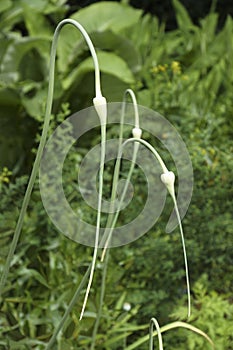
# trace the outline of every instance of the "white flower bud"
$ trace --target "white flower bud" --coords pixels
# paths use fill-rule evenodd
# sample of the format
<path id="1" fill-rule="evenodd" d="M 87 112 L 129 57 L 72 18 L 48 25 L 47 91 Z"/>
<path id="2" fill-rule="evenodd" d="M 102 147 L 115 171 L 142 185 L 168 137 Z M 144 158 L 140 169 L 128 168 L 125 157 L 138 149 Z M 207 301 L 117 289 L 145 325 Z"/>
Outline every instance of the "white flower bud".
<path id="1" fill-rule="evenodd" d="M 140 128 L 136 127 L 132 129 L 132 134 L 134 138 L 140 139 L 142 134 L 142 130 Z"/>
<path id="2" fill-rule="evenodd" d="M 174 196 L 174 187 L 175 179 L 175 175 L 172 171 L 168 171 L 164 173 L 161 176 L 161 180 L 166 186 L 168 190 L 172 197 Z"/>
<path id="3" fill-rule="evenodd" d="M 101 96 L 100 97 L 96 97 L 93 99 L 93 103 L 97 113 L 100 119 L 101 124 L 106 124 L 107 118 L 107 103 L 105 97 Z"/>
<path id="4" fill-rule="evenodd" d="M 131 310 L 131 304 L 127 302 L 126 301 L 123 305 L 123 310 L 128 312 L 129 311 Z"/>
<path id="5" fill-rule="evenodd" d="M 167 186 L 172 184 L 173 185 L 175 181 L 175 176 L 173 172 L 171 171 L 169 171 L 161 175 L 161 181 Z"/>

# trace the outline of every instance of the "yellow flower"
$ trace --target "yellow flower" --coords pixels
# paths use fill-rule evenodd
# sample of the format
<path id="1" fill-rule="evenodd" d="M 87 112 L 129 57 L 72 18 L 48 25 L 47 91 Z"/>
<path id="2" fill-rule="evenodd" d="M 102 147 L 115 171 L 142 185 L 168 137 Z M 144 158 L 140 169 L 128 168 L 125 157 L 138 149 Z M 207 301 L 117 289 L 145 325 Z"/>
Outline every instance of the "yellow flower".
<path id="1" fill-rule="evenodd" d="M 167 65 L 160 65 L 158 66 L 159 70 L 159 71 L 164 72 L 166 71 Z"/>
<path id="2" fill-rule="evenodd" d="M 180 62 L 176 61 L 173 61 L 171 64 L 171 68 L 173 72 L 173 74 L 179 74 L 181 73 L 181 69 Z"/>
<path id="3" fill-rule="evenodd" d="M 0 183 L 9 183 L 10 179 L 9 181 L 9 177 L 12 173 L 13 172 L 9 171 L 7 167 L 4 167 L 1 174 L 0 175 Z"/>
<path id="4" fill-rule="evenodd" d="M 182 80 L 188 81 L 186 80 L 190 80 L 189 79 L 188 75 L 182 75 L 181 79 L 182 77 Z"/>
<path id="5" fill-rule="evenodd" d="M 162 64 L 154 66 L 151 68 L 151 72 L 154 74 L 156 74 L 160 72 L 165 72 L 167 68 L 167 64 L 161 65 Z"/>
<path id="6" fill-rule="evenodd" d="M 159 70 L 157 66 L 155 66 L 151 68 L 151 73 L 156 74 L 160 71 Z"/>

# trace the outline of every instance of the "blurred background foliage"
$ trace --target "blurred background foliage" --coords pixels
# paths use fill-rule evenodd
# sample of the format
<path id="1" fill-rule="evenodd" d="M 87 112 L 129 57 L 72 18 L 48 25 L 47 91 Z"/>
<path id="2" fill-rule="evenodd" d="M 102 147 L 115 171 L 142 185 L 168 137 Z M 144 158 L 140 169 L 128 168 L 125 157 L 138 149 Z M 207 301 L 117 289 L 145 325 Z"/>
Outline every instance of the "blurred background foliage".
<path id="1" fill-rule="evenodd" d="M 219 350 L 233 350 L 232 276 L 233 272 L 232 184 L 233 76 L 233 22 L 231 2 L 214 1 L 210 2 L 191 1 L 181 2 L 177 0 L 161 2 L 155 1 L 135 2 L 88 1 L 44 0 L 0 0 L 0 196 L 0 264 L 4 264 L 34 157 L 44 116 L 47 90 L 50 47 L 54 30 L 58 22 L 68 16 L 79 21 L 87 30 L 96 46 L 102 73 L 103 92 L 108 101 L 121 101 L 124 89 L 130 87 L 135 90 L 139 104 L 152 108 L 166 117 L 177 129 L 186 143 L 192 160 L 195 180 L 192 202 L 184 221 L 193 297 L 193 310 L 192 323 L 208 333 Z M 0 320 L 0 349 L 43 349 L 67 306 L 75 285 L 79 282 L 91 259 L 92 249 L 78 245 L 59 234 L 46 215 L 42 205 L 38 183 L 34 189 L 19 245 L 16 252 L 5 297 L 1 303 Z M 148 331 L 148 320 L 154 315 L 162 326 L 171 320 L 185 318 L 184 308 L 186 300 L 182 252 L 178 232 L 165 234 L 166 220 L 172 207 L 170 203 L 155 227 L 141 239 L 120 249 L 113 249 L 111 253 L 103 315 L 98 336 L 98 349 L 125 349 Z M 86 44 L 74 28 L 68 26 L 62 30 L 58 46 L 53 114 L 50 133 L 67 116 L 90 105 L 94 94 L 93 67 Z M 102 265 L 99 263 L 85 319 L 78 324 L 81 301 L 74 310 L 56 349 L 89 349 L 92 330 L 98 306 Z M 64 173 L 67 195 L 88 220 L 92 221 L 96 215 L 79 202 L 80 198 L 74 189 L 77 184 L 77 169 L 85 152 L 100 140 L 97 132 L 89 144 L 83 139 L 81 147 L 67 157 Z M 165 335 L 165 347 L 169 349 L 209 349 L 200 337 L 187 331 L 171 332 Z M 140 174 L 135 172 L 134 180 L 142 192 L 137 204 L 143 203 L 146 194 L 140 182 Z M 129 221 L 139 211 L 136 205 L 127 214 Z M 111 128 L 112 137 L 117 134 L 116 128 Z M 124 303 L 130 303 L 131 309 L 127 311 Z M 146 342 L 139 349 L 148 349 Z M 105 182 L 112 180 L 109 174 Z"/>

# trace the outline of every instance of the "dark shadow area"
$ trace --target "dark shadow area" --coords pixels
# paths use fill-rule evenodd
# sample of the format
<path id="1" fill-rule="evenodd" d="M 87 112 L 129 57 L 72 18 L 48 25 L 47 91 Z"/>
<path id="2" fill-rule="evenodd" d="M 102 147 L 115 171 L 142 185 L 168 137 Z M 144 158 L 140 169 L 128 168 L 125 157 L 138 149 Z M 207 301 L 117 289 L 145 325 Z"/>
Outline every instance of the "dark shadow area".
<path id="1" fill-rule="evenodd" d="M 219 15 L 219 30 L 223 26 L 227 16 L 229 15 L 233 16 L 233 0 L 220 0 L 216 1 L 206 0 L 180 0 L 187 10 L 194 24 L 198 24 L 200 19 L 205 17 L 209 13 L 212 6 Z M 144 13 L 150 13 L 157 16 L 161 22 L 166 22 L 166 30 L 171 30 L 176 28 L 176 23 L 175 14 L 171 0 L 131 0 L 129 4 L 136 8 L 143 9 Z M 94 3 L 101 2 L 98 0 L 82 0 L 78 2 L 78 5 L 76 0 L 69 0 L 70 9 L 70 13 Z"/>

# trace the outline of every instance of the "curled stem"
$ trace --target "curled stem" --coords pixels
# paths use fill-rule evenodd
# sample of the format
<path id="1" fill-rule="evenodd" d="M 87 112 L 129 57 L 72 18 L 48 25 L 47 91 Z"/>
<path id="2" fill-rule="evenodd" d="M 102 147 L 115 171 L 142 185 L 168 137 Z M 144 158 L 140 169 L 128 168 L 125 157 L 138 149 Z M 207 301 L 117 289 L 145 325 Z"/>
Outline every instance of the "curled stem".
<path id="1" fill-rule="evenodd" d="M 202 331 L 198 328 L 192 325 L 185 322 L 183 322 L 178 321 L 166 325 L 160 328 L 160 333 L 163 333 L 172 329 L 179 328 L 184 328 L 189 330 L 195 333 L 200 335 L 206 339 L 209 343 L 211 345 L 212 349 L 215 349 L 215 346 L 213 342 L 210 338 L 206 333 Z M 146 334 L 148 335 L 142 337 L 138 340 L 132 344 L 126 347 L 125 350 L 131 350 L 138 349 L 139 347 L 150 339 L 150 335 Z M 154 336 L 158 335 L 157 330 L 153 332 L 153 336 Z"/>
<path id="2" fill-rule="evenodd" d="M 182 243 L 183 252 L 185 269 L 186 279 L 187 290 L 188 300 L 188 310 L 187 317 L 189 318 L 191 314 L 191 300 L 190 289 L 189 274 L 187 257 L 183 229 L 179 212 L 175 195 L 174 185 L 174 181 L 175 178 L 173 173 L 168 171 L 167 167 L 158 153 L 154 148 L 154 147 L 144 140 L 142 139 L 133 138 L 126 140 L 122 145 L 121 152 L 123 152 L 123 149 L 126 144 L 130 142 L 139 142 L 148 148 L 154 155 L 157 159 L 158 160 L 163 172 L 163 175 L 167 176 L 169 180 L 172 178 L 173 181 L 168 181 L 170 182 L 165 183 L 174 203 L 175 211 L 177 216 L 180 232 Z"/>
<path id="3" fill-rule="evenodd" d="M 96 336 L 97 334 L 101 316 L 103 303 L 104 299 L 106 279 L 109 256 L 110 251 L 106 249 L 110 246 L 109 245 L 112 235 L 112 233 L 116 224 L 127 190 L 135 165 L 139 144 L 137 143 L 134 144 L 134 148 L 132 160 L 130 169 L 128 173 L 126 181 L 120 201 L 118 205 L 117 212 L 113 215 L 114 204 L 116 197 L 116 190 L 119 177 L 120 162 L 121 148 L 123 136 L 123 130 L 125 113 L 126 105 L 126 97 L 128 93 L 132 99 L 134 108 L 135 124 L 134 123 L 135 128 L 139 129 L 139 117 L 136 98 L 133 91 L 131 89 L 127 89 L 124 94 L 124 96 L 121 113 L 120 125 L 119 140 L 118 151 L 118 155 L 114 170 L 113 183 L 111 196 L 110 209 L 106 226 L 107 228 L 100 243 L 105 242 L 105 244 L 101 259 L 104 263 L 101 285 L 100 298 L 99 306 L 95 323 L 92 335 L 91 350 L 94 350 L 95 346 Z M 110 228 L 108 231 L 108 226 Z M 106 256 L 104 261 L 105 254 Z"/>
<path id="4" fill-rule="evenodd" d="M 119 158 L 121 153 L 121 148 L 123 137 L 123 131 L 125 115 L 126 105 L 126 98 L 128 93 L 132 99 L 133 103 L 134 109 L 135 122 L 134 123 L 135 127 L 139 128 L 139 116 L 136 98 L 134 93 L 131 89 L 127 89 L 124 94 L 121 112 L 120 125 L 119 138 L 118 149 L 118 153 L 117 158 Z M 116 164 L 114 170 L 114 174 L 113 178 L 111 195 L 110 204 L 110 208 L 108 217 L 106 225 L 107 228 L 111 226 L 111 221 L 113 220 L 114 214 L 113 215 L 114 209 L 114 204 L 116 199 L 117 185 L 119 177 L 120 164 Z M 103 240 L 106 236 L 107 233 L 104 233 Z"/>
<path id="5" fill-rule="evenodd" d="M 121 161 L 120 160 L 122 155 L 121 146 L 122 148 L 123 131 L 124 121 L 126 106 L 126 98 L 128 93 L 132 99 L 134 110 L 134 127 L 140 130 L 139 121 L 139 115 L 137 101 L 134 93 L 132 89 L 127 89 L 124 94 L 121 113 L 120 126 L 119 139 L 117 160 L 115 166 L 114 170 L 112 190 L 111 194 L 110 207 L 109 213 L 106 225 L 107 229 L 104 234 L 102 241 L 105 241 L 105 243 L 101 258 L 102 262 L 106 253 L 106 249 L 108 248 L 111 238 L 112 233 L 117 221 L 120 211 L 120 209 L 123 203 L 128 187 L 135 165 L 139 144 L 135 143 L 133 153 L 131 166 L 129 171 L 123 191 L 120 202 L 118 205 L 117 211 L 114 216 L 114 205 L 116 198 L 117 186 L 119 178 L 119 174 Z"/>
<path id="6" fill-rule="evenodd" d="M 51 50 L 49 70 L 49 81 L 45 116 L 42 133 L 35 160 L 29 180 L 28 184 L 23 201 L 20 213 L 14 234 L 3 270 L 0 281 L 0 298 L 2 294 L 8 277 L 8 276 L 12 259 L 21 233 L 23 222 L 29 202 L 39 167 L 45 145 L 48 132 L 51 115 L 54 87 L 55 61 L 57 44 L 60 31 L 64 25 L 71 24 L 77 28 L 81 32 L 85 39 L 92 55 L 95 69 L 95 83 L 96 97 L 100 98 L 102 97 L 100 85 L 100 73 L 98 61 L 96 53 L 93 45 L 87 33 L 83 27 L 77 21 L 70 19 L 65 19 L 59 23 L 55 31 L 52 43 Z"/>
<path id="7" fill-rule="evenodd" d="M 162 335 L 161 333 L 159 324 L 156 318 L 152 318 L 150 322 L 149 333 L 149 350 L 153 350 L 153 330 L 154 326 L 156 327 L 156 331 L 158 336 L 159 346 L 159 350 L 163 350 L 163 346 Z"/>

